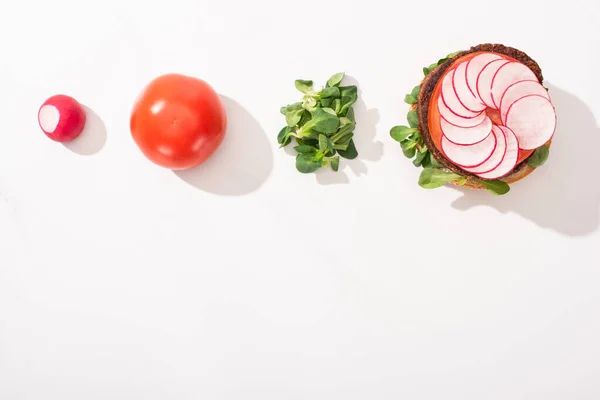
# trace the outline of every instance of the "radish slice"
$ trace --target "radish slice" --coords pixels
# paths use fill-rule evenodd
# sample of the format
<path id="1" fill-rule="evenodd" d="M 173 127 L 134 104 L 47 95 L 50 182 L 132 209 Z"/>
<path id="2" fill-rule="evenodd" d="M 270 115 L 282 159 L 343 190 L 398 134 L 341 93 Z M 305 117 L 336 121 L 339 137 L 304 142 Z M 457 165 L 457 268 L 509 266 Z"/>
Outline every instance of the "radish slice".
<path id="1" fill-rule="evenodd" d="M 546 97 L 537 95 L 528 95 L 517 100 L 511 105 L 506 114 L 506 126 L 510 128 L 516 135 L 521 149 L 526 150 L 532 150 L 541 146 L 551 139 L 554 134 L 556 126 L 556 115 L 555 110 L 552 104 Z"/>
<path id="2" fill-rule="evenodd" d="M 438 96 L 438 109 L 442 118 L 453 125 L 459 127 L 463 127 L 467 128 L 476 126 L 483 122 L 487 116 L 484 112 L 473 118 L 466 118 L 460 117 L 455 114 L 445 105 L 443 101 L 442 96 Z"/>
<path id="3" fill-rule="evenodd" d="M 533 80 L 537 79 L 536 75 L 525 65 L 519 62 L 510 62 L 499 68 L 492 81 L 491 88 L 491 94 L 492 102 L 496 109 L 500 109 L 500 104 L 501 98 L 507 88 L 516 82 L 524 80 Z"/>
<path id="4" fill-rule="evenodd" d="M 505 135 L 501 129 L 497 126 L 493 126 L 492 131 L 496 138 L 497 145 L 490 158 L 486 161 L 477 167 L 471 168 L 463 168 L 467 171 L 476 174 L 480 174 L 489 172 L 494 169 L 498 167 L 504 158 L 506 152 L 507 146 L 507 141 Z"/>
<path id="5" fill-rule="evenodd" d="M 468 62 L 464 62 L 459 64 L 453 74 L 453 86 L 456 96 L 463 107 L 469 111 L 477 113 L 485 110 L 486 106 L 475 97 L 470 90 L 467 83 L 466 70 Z"/>
<path id="6" fill-rule="evenodd" d="M 477 92 L 482 102 L 491 108 L 496 108 L 493 103 L 491 95 L 491 89 L 492 81 L 496 73 L 501 67 L 511 62 L 503 59 L 499 60 L 493 61 L 484 67 L 477 79 Z"/>
<path id="7" fill-rule="evenodd" d="M 443 135 L 450 141 L 456 144 L 463 145 L 472 145 L 480 142 L 490 135 L 492 128 L 492 123 L 489 117 L 486 116 L 482 123 L 474 127 L 469 128 L 459 127 L 453 125 L 444 119 L 442 118 L 440 122 Z"/>
<path id="8" fill-rule="evenodd" d="M 482 70 L 487 66 L 490 62 L 498 60 L 503 59 L 503 57 L 497 54 L 493 53 L 483 53 L 472 58 L 467 64 L 465 73 L 466 77 L 466 82 L 470 92 L 475 98 L 479 100 L 479 96 L 477 93 L 477 79 Z"/>
<path id="9" fill-rule="evenodd" d="M 483 179 L 496 179 L 501 178 L 509 174 L 515 167 L 517 163 L 519 152 L 519 141 L 512 130 L 503 126 L 498 126 L 504 133 L 506 140 L 506 152 L 500 164 L 494 169 L 486 173 L 476 174 Z"/>
<path id="10" fill-rule="evenodd" d="M 463 106 L 456 94 L 453 85 L 453 81 L 455 73 L 455 69 L 446 74 L 442 82 L 441 96 L 444 102 L 448 109 L 456 115 L 463 118 L 472 118 L 478 116 L 482 110 L 478 112 L 474 112 L 469 110 Z"/>
<path id="11" fill-rule="evenodd" d="M 493 153 L 496 146 L 496 136 L 490 132 L 487 138 L 480 142 L 473 145 L 459 145 L 451 142 L 444 136 L 442 136 L 441 145 L 442 150 L 446 157 L 455 164 L 464 167 L 475 167 L 480 165 L 489 159 Z"/>
<path id="12" fill-rule="evenodd" d="M 539 95 L 551 100 L 547 90 L 536 80 L 526 80 L 517 82 L 507 88 L 500 100 L 500 108 L 501 120 L 506 123 L 505 117 L 508 110 L 513 103 L 517 100 L 528 95 Z"/>

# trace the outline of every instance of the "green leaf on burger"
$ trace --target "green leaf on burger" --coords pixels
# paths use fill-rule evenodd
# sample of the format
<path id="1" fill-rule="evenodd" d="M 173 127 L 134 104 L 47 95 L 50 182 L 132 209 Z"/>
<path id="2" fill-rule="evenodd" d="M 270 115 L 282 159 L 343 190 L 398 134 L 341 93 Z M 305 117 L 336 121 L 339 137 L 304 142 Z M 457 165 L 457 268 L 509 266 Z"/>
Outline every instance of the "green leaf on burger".
<path id="1" fill-rule="evenodd" d="M 462 178 L 460 175 L 450 172 L 443 171 L 438 169 L 426 168 L 421 172 L 419 179 L 419 185 L 426 189 L 431 189 L 438 188 L 447 184 L 451 182 L 456 181 Z"/>
<path id="2" fill-rule="evenodd" d="M 396 126 L 391 129 L 390 134 L 393 139 L 399 142 L 403 142 L 418 131 L 417 130 L 416 128 L 412 128 L 405 126 Z"/>
<path id="3" fill-rule="evenodd" d="M 436 159 L 430 151 L 430 163 L 433 168 L 444 168 L 445 166 Z"/>
<path id="4" fill-rule="evenodd" d="M 416 98 L 417 98 L 420 91 L 420 85 L 415 86 L 411 92 L 411 96 L 415 97 Z"/>
<path id="5" fill-rule="evenodd" d="M 411 128 L 418 128 L 419 126 L 419 122 L 418 115 L 416 110 L 411 110 L 408 112 L 407 119 L 408 123 Z"/>
<path id="6" fill-rule="evenodd" d="M 529 157 L 528 161 L 528 165 L 532 167 L 536 168 L 540 167 L 545 164 L 545 163 L 549 157 L 549 147 L 545 145 L 536 149 L 533 154 Z"/>
<path id="7" fill-rule="evenodd" d="M 420 89 L 420 85 L 419 85 L 414 88 L 413 89 L 410 94 L 407 94 L 404 99 L 405 103 L 412 105 L 416 104 L 418 100 L 418 96 Z"/>
<path id="8" fill-rule="evenodd" d="M 420 167 L 427 156 L 427 150 L 423 151 L 425 152 L 418 151 L 414 160 L 413 161 L 413 165 L 416 167 Z"/>
<path id="9" fill-rule="evenodd" d="M 409 94 L 410 95 L 406 95 L 404 99 L 404 102 L 410 105 L 413 105 L 417 103 L 417 98 Z"/>
<path id="10" fill-rule="evenodd" d="M 421 166 L 424 168 L 432 168 L 431 163 L 431 153 L 428 151 L 425 156 L 421 163 Z"/>
<path id="11" fill-rule="evenodd" d="M 416 154 L 417 150 L 416 146 L 416 142 L 408 141 L 404 141 L 401 145 L 403 153 L 407 158 L 412 159 Z"/>
<path id="12" fill-rule="evenodd" d="M 477 182 L 479 182 L 490 192 L 496 195 L 503 195 L 509 192 L 510 190 L 510 186 L 506 183 L 502 181 L 498 180 L 480 180 Z"/>

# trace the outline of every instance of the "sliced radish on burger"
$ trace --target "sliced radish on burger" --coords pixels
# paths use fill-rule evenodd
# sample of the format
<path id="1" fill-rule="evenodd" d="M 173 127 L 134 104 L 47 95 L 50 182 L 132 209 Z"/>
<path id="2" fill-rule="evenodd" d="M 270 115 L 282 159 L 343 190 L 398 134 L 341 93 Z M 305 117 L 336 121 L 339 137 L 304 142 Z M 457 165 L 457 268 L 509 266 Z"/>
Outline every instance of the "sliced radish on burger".
<path id="1" fill-rule="evenodd" d="M 500 101 L 500 112 L 503 123 L 506 124 L 506 114 L 511 105 L 517 100 L 528 95 L 539 95 L 551 100 L 547 90 L 536 80 L 526 80 L 517 82 L 507 88 Z"/>
<path id="2" fill-rule="evenodd" d="M 462 62 L 456 68 L 453 75 L 453 87 L 456 95 L 462 106 L 469 111 L 476 113 L 483 111 L 486 107 L 470 90 L 467 83 L 467 77 L 466 75 L 468 62 Z"/>
<path id="3" fill-rule="evenodd" d="M 500 108 L 500 104 L 501 98 L 507 88 L 516 82 L 526 80 L 537 80 L 536 76 L 530 68 L 523 64 L 518 62 L 510 62 L 500 67 L 493 78 L 491 86 L 491 96 L 493 105 L 498 109 Z"/>
<path id="4" fill-rule="evenodd" d="M 472 145 L 480 142 L 490 135 L 492 128 L 492 122 L 489 117 L 486 116 L 484 120 L 477 126 L 468 128 L 462 127 L 458 127 L 441 118 L 440 123 L 441 129 L 444 136 L 453 143 L 463 145 Z"/>
<path id="5" fill-rule="evenodd" d="M 503 66 L 511 62 L 503 59 L 500 60 L 492 61 L 483 68 L 477 79 L 477 92 L 482 102 L 491 108 L 496 108 L 492 100 L 491 89 L 492 81 L 498 70 Z"/>
<path id="6" fill-rule="evenodd" d="M 496 146 L 490 158 L 479 166 L 472 168 L 463 168 L 467 171 L 476 174 L 486 173 L 498 167 L 504 158 L 506 151 L 507 147 L 507 143 L 505 135 L 501 129 L 497 126 L 493 126 L 492 131 L 496 139 Z"/>
<path id="7" fill-rule="evenodd" d="M 481 113 L 475 117 L 467 118 L 460 117 L 455 114 L 447 107 L 443 101 L 442 96 L 438 96 L 438 109 L 440 113 L 440 116 L 448 122 L 458 127 L 474 127 L 478 125 L 484 121 L 487 116 L 485 113 Z"/>
<path id="8" fill-rule="evenodd" d="M 479 110 L 478 112 L 474 112 L 466 108 L 461 102 L 457 96 L 453 84 L 453 79 L 456 71 L 449 71 L 445 76 L 442 82 L 441 96 L 445 104 L 450 111 L 456 115 L 463 118 L 472 118 L 477 116 L 484 110 Z"/>
<path id="9" fill-rule="evenodd" d="M 455 164 L 461 167 L 475 167 L 480 165 L 489 159 L 493 153 L 496 146 L 496 136 L 490 132 L 487 138 L 480 142 L 472 145 L 460 145 L 450 142 L 447 138 L 443 136 L 441 142 L 441 148 L 446 157 Z"/>
<path id="10" fill-rule="evenodd" d="M 490 180 L 502 178 L 512 172 L 515 167 L 516 166 L 519 154 L 519 142 L 513 131 L 506 127 L 502 126 L 498 127 L 503 131 L 506 139 L 506 149 L 504 157 L 498 166 L 489 172 L 477 174 L 481 178 Z"/>
<path id="11" fill-rule="evenodd" d="M 479 95 L 477 93 L 477 79 L 482 70 L 491 62 L 502 59 L 504 58 L 499 55 L 491 53 L 483 53 L 472 58 L 467 64 L 465 73 L 466 75 L 466 82 L 469 89 L 471 93 L 475 98 L 479 99 Z"/>
<path id="12" fill-rule="evenodd" d="M 520 148 L 524 150 L 533 150 L 543 145 L 551 139 L 554 134 L 556 126 L 556 113 L 553 105 L 546 97 L 538 95 L 529 95 L 516 100 L 509 108 L 506 114 L 506 126 L 512 130 L 518 139 Z"/>

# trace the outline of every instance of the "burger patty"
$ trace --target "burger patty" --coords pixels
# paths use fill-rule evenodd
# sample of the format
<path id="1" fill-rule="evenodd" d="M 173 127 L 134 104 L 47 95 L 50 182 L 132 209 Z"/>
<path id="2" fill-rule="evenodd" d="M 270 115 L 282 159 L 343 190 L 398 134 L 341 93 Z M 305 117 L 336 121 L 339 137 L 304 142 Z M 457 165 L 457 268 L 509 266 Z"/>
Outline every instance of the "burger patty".
<path id="1" fill-rule="evenodd" d="M 472 53 L 479 52 L 491 52 L 501 54 L 515 59 L 530 68 L 541 84 L 543 81 L 543 75 L 540 66 L 531 58 L 525 53 L 517 49 L 499 44 L 480 44 L 460 53 L 449 59 L 426 76 L 422 82 L 416 107 L 418 112 L 419 122 L 419 130 L 428 148 L 432 153 L 436 160 L 445 166 L 449 170 L 462 176 L 476 178 L 476 176 L 460 168 L 447 159 L 437 148 L 432 141 L 428 125 L 429 117 L 429 109 L 430 101 L 437 83 L 444 75 L 447 70 L 457 59 Z M 511 176 L 519 173 L 527 164 L 528 157 L 517 165 L 508 177 L 502 180 L 510 180 Z"/>

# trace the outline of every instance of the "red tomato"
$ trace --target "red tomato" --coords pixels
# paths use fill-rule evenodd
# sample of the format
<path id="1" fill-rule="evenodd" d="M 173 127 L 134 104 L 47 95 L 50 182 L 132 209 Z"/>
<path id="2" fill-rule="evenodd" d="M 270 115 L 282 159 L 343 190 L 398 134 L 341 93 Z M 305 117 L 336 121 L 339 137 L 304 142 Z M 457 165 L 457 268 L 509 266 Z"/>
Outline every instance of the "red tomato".
<path id="1" fill-rule="evenodd" d="M 175 170 L 189 169 L 201 164 L 213 154 L 223 141 L 227 124 L 226 114 L 220 98 L 210 85 L 199 79 L 178 74 L 167 74 L 154 79 L 143 91 L 135 103 L 130 122 L 130 128 L 134 140 L 145 156 L 154 163 L 160 166 Z"/>

